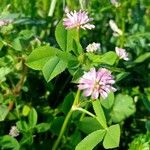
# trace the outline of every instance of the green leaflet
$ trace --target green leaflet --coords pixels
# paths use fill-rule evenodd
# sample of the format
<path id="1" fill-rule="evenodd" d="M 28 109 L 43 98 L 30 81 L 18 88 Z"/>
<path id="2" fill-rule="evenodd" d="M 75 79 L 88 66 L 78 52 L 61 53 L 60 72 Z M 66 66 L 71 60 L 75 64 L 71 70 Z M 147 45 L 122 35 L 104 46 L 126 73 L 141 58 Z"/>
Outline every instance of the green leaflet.
<path id="1" fill-rule="evenodd" d="M 82 120 L 77 123 L 78 128 L 83 132 L 87 134 L 89 134 L 97 130 L 102 129 L 102 128 L 100 124 L 95 118 L 89 117 L 84 117 Z"/>
<path id="2" fill-rule="evenodd" d="M 97 55 L 93 53 L 88 53 L 86 54 L 87 56 L 92 62 L 93 63 L 97 65 L 98 64 L 103 64 L 112 65 L 116 62 L 117 56 L 115 52 L 111 51 L 107 52 L 105 54 L 101 55 Z"/>
<path id="3" fill-rule="evenodd" d="M 76 146 L 75 150 L 85 150 L 83 149 L 87 150 L 91 150 L 100 142 L 101 142 L 104 136 L 106 131 L 104 130 L 98 130 L 93 132 L 87 136 Z"/>
<path id="4" fill-rule="evenodd" d="M 29 124 L 30 128 L 34 128 L 37 123 L 37 113 L 35 109 L 33 107 L 30 111 L 28 118 L 29 122 Z"/>
<path id="5" fill-rule="evenodd" d="M 136 58 L 134 62 L 136 63 L 140 63 L 144 61 L 149 58 L 150 58 L 150 52 L 147 52 L 143 54 Z"/>
<path id="6" fill-rule="evenodd" d="M 48 82 L 56 76 L 62 72 L 67 68 L 67 63 L 62 60 L 59 58 L 55 56 L 56 57 L 51 58 L 44 66 L 42 70 L 44 77 L 46 80 Z"/>
<path id="7" fill-rule="evenodd" d="M 118 94 L 115 99 L 114 106 L 113 106 L 111 114 L 110 113 L 113 122 L 117 123 L 123 120 L 131 115 L 135 112 L 135 107 L 132 97 L 131 97 L 128 95 Z"/>
<path id="8" fill-rule="evenodd" d="M 78 31 L 75 29 L 65 29 L 64 24 L 63 26 L 62 19 L 58 24 L 55 31 L 55 37 L 57 42 L 62 50 L 67 52 L 72 51 L 74 51 L 75 54 L 77 50 L 77 54 L 82 52 L 82 47 L 79 42 Z"/>
<path id="9" fill-rule="evenodd" d="M 56 48 L 48 46 L 45 46 L 38 48 L 32 51 L 30 55 L 28 57 L 26 62 L 27 66 L 28 66 L 33 69 L 38 70 L 42 70 L 44 76 L 47 82 L 48 82 L 54 78 L 56 76 L 62 72 L 67 68 L 68 64 L 70 61 L 75 59 L 75 57 L 68 52 L 64 52 Z"/>
<path id="10" fill-rule="evenodd" d="M 119 124 L 115 124 L 117 125 L 113 125 L 109 127 L 103 141 L 103 145 L 105 149 L 114 148 L 119 146 L 120 136 L 120 128 Z"/>
<path id="11" fill-rule="evenodd" d="M 9 112 L 8 107 L 5 105 L 0 105 L 0 121 L 4 121 L 6 117 Z"/>
<path id="12" fill-rule="evenodd" d="M 8 135 L 7 135 L 0 137 L 0 148 L 5 149 L 18 150 L 20 149 L 20 146 L 17 140 L 14 138 Z"/>
<path id="13" fill-rule="evenodd" d="M 101 99 L 101 103 L 106 109 L 110 109 L 114 103 L 114 94 L 115 93 L 111 92 L 107 95 L 109 96 L 105 99 Z"/>
<path id="14" fill-rule="evenodd" d="M 103 128 L 106 128 L 107 127 L 106 120 L 103 110 L 101 104 L 99 100 L 95 100 L 94 102 L 93 100 L 93 108 L 95 112 L 97 119 Z"/>
<path id="15" fill-rule="evenodd" d="M 42 46 L 40 47 L 39 47 L 33 50 L 29 56 L 28 57 L 26 63 L 27 66 L 33 69 L 37 70 L 41 70 L 43 67 L 47 62 L 48 60 L 49 62 L 49 59 L 56 55 L 56 53 L 60 50 L 53 47 L 47 46 Z"/>

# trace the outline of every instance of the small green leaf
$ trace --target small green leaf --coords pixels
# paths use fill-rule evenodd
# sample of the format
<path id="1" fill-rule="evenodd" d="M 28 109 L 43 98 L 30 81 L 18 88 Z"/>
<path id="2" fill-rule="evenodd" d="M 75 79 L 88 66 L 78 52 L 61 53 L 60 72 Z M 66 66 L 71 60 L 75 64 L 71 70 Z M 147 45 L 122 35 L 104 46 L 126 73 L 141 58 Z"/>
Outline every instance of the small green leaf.
<path id="1" fill-rule="evenodd" d="M 129 145 L 128 150 L 149 150 L 150 148 L 150 133 L 148 132 L 144 134 L 139 134 L 135 136 L 133 140 Z"/>
<path id="2" fill-rule="evenodd" d="M 109 93 L 108 97 L 105 99 L 101 99 L 101 103 L 106 109 L 110 109 L 112 106 L 114 102 L 114 93 L 112 92 L 110 93 Z"/>
<path id="3" fill-rule="evenodd" d="M 28 125 L 26 122 L 27 121 L 21 120 L 16 123 L 17 127 L 19 130 L 20 131 L 24 132 L 28 131 L 30 127 Z"/>
<path id="4" fill-rule="evenodd" d="M 149 58 L 150 58 L 150 52 L 147 52 L 141 55 L 137 58 L 136 59 L 134 62 L 136 63 L 140 63 L 144 61 Z"/>
<path id="5" fill-rule="evenodd" d="M 55 33 L 56 40 L 60 47 L 63 51 L 67 51 L 68 52 L 72 50 L 75 51 L 77 50 L 79 53 L 82 52 L 82 47 L 79 42 L 78 37 L 78 31 L 75 29 L 66 30 L 63 24 L 63 23 L 62 19 L 58 24 L 56 28 Z M 74 46 L 75 44 L 75 48 Z"/>
<path id="6" fill-rule="evenodd" d="M 35 109 L 33 107 L 30 111 L 28 118 L 29 122 L 29 126 L 32 128 L 34 128 L 37 123 L 37 113 Z"/>
<path id="7" fill-rule="evenodd" d="M 18 37 L 17 38 L 16 37 L 12 43 L 13 50 L 14 49 L 17 51 L 21 51 L 23 49 L 21 43 L 21 39 L 22 38 Z"/>
<path id="8" fill-rule="evenodd" d="M 20 148 L 20 146 L 17 140 L 11 136 L 7 135 L 0 137 L 0 148 L 3 149 L 19 150 Z"/>
<path id="9" fill-rule="evenodd" d="M 82 140 L 81 137 L 81 132 L 79 130 L 75 130 L 73 134 L 71 136 L 69 141 L 69 145 L 70 145 L 70 143 L 73 148 L 73 150 L 75 146 Z"/>
<path id="10" fill-rule="evenodd" d="M 42 46 L 40 47 L 39 47 L 32 51 L 30 55 L 28 56 L 27 60 L 26 65 L 32 68 L 33 69 L 37 70 L 41 70 L 44 66 L 49 60 L 50 58 L 56 55 L 56 53 L 60 50 L 53 47 L 47 46 Z"/>
<path id="11" fill-rule="evenodd" d="M 56 40 L 60 47 L 63 51 L 66 51 L 67 37 L 67 31 L 63 25 L 62 20 L 61 20 L 56 27 L 55 34 Z"/>
<path id="12" fill-rule="evenodd" d="M 85 133 L 88 134 L 97 130 L 101 129 L 102 128 L 98 121 L 94 118 L 90 117 L 84 117 L 82 120 L 77 123 L 78 128 Z"/>
<path id="13" fill-rule="evenodd" d="M 0 70 L 0 82 L 7 80 L 6 79 L 6 75 L 10 73 L 11 71 L 11 69 L 7 67 L 1 67 Z"/>
<path id="14" fill-rule="evenodd" d="M 115 52 L 111 51 L 110 51 L 106 53 L 101 57 L 100 62 L 101 63 L 108 64 L 109 65 L 113 65 L 115 62 L 117 58 L 117 56 Z"/>
<path id="15" fill-rule="evenodd" d="M 46 80 L 48 82 L 54 78 L 56 76 L 62 72 L 67 68 L 67 63 L 62 60 L 59 58 L 55 56 L 56 57 L 51 58 L 44 66 L 42 70 L 44 77 Z"/>
<path id="16" fill-rule="evenodd" d="M 119 124 L 115 124 L 117 125 L 113 125 L 109 127 L 103 141 L 103 145 L 105 149 L 114 148 L 118 147 L 119 146 L 120 138 L 120 128 Z"/>
<path id="17" fill-rule="evenodd" d="M 146 109 L 150 112 L 150 100 L 144 93 L 141 97 L 143 103 Z"/>
<path id="18" fill-rule="evenodd" d="M 28 116 L 28 115 L 30 111 L 30 107 L 26 105 L 23 107 L 22 114 L 24 116 Z"/>
<path id="19" fill-rule="evenodd" d="M 64 99 L 62 106 L 62 110 L 64 114 L 67 114 L 72 106 L 74 100 L 74 96 L 72 92 L 70 92 Z"/>
<path id="20" fill-rule="evenodd" d="M 104 130 L 98 130 L 93 132 L 87 136 L 76 146 L 75 150 L 92 150 L 97 144 L 101 142 L 104 136 L 106 131 Z"/>
<path id="21" fill-rule="evenodd" d="M 116 62 L 117 56 L 115 52 L 111 51 L 107 52 L 105 54 L 101 55 L 97 55 L 92 53 L 88 53 L 86 54 L 87 56 L 92 62 L 93 63 L 97 65 L 98 64 L 105 64 L 112 65 Z"/>
<path id="22" fill-rule="evenodd" d="M 48 123 L 41 123 L 37 125 L 35 126 L 37 127 L 35 127 L 38 133 L 40 133 L 48 131 L 50 128 L 50 124 Z"/>
<path id="23" fill-rule="evenodd" d="M 4 120 L 9 112 L 8 107 L 5 105 L 0 105 L 0 121 L 4 121 Z"/>
<path id="24" fill-rule="evenodd" d="M 128 72 L 122 72 L 116 75 L 116 82 L 117 82 L 128 76 L 130 73 Z"/>
<path id="25" fill-rule="evenodd" d="M 25 30 L 21 30 L 21 32 L 19 34 L 20 37 L 25 40 L 29 40 L 30 39 L 34 36 L 35 36 L 35 34 L 34 30 L 30 30 L 26 29 Z"/>
<path id="26" fill-rule="evenodd" d="M 73 48 L 74 55 L 75 53 L 77 56 L 81 54 L 83 51 L 83 49 L 79 41 L 78 42 L 78 38 L 77 35 L 74 35 L 74 38 L 72 42 Z"/>
<path id="27" fill-rule="evenodd" d="M 135 112 L 135 105 L 133 101 L 132 97 L 131 97 L 128 95 L 118 94 L 115 99 L 114 105 L 112 110 L 111 115 L 110 113 L 113 122 L 117 123 L 123 120 L 131 115 Z"/>
<path id="28" fill-rule="evenodd" d="M 31 145 L 33 143 L 33 139 L 34 135 L 33 136 L 31 132 L 26 132 L 28 133 L 23 134 L 23 136 L 20 142 L 20 145 L 26 145 L 24 144 Z"/>
<path id="29" fill-rule="evenodd" d="M 51 130 L 51 132 L 57 135 L 58 135 L 62 126 L 64 121 L 64 117 L 62 116 L 60 117 L 58 117 L 53 120 L 50 130 Z"/>
<path id="30" fill-rule="evenodd" d="M 105 128 L 107 127 L 105 115 L 102 108 L 101 104 L 99 100 L 95 100 L 94 102 L 93 100 L 93 108 L 95 112 L 97 119 L 104 129 Z"/>
<path id="31" fill-rule="evenodd" d="M 83 75 L 83 70 L 80 67 L 78 69 L 75 69 L 75 71 L 73 75 L 73 78 L 72 78 L 72 83 L 78 83 L 79 80 L 81 76 Z M 71 70 L 71 71 L 73 71 Z M 70 70 L 69 70 L 70 71 Z M 71 73 L 72 73 L 72 72 Z"/>
<path id="32" fill-rule="evenodd" d="M 69 51 L 73 50 L 73 40 L 76 36 L 77 32 L 73 29 L 69 30 L 66 30 L 63 24 L 63 23 L 62 19 L 58 24 L 56 28 L 55 33 L 56 40 L 62 50 L 65 51 L 69 52 Z"/>
<path id="33" fill-rule="evenodd" d="M 69 62 L 70 64 L 70 61 L 75 61 L 76 59 L 76 57 L 70 53 L 69 52 L 59 51 L 58 51 L 56 55 L 58 57 L 62 60 L 66 62 L 67 64 Z"/>
<path id="34" fill-rule="evenodd" d="M 70 29 L 72 30 L 67 30 L 67 37 L 66 50 L 66 51 L 70 52 L 69 51 L 73 50 L 73 40 L 76 36 L 77 31 L 74 29 Z"/>

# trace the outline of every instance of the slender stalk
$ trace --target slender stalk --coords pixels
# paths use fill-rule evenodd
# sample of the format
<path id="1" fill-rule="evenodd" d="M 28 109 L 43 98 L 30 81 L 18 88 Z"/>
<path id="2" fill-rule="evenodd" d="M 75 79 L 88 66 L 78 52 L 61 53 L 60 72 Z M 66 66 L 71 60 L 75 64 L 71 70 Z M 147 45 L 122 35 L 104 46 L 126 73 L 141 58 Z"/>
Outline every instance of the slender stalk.
<path id="1" fill-rule="evenodd" d="M 79 0 L 80 5 L 81 9 L 84 9 L 83 2 L 83 0 Z"/>
<path id="2" fill-rule="evenodd" d="M 63 136 L 67 126 L 69 120 L 72 114 L 73 110 L 73 108 L 77 105 L 80 93 L 79 89 L 76 94 L 76 97 L 75 98 L 72 106 L 65 119 L 60 131 L 59 135 L 52 148 L 52 150 L 57 150 L 57 148 L 59 144 L 62 137 Z"/>
<path id="3" fill-rule="evenodd" d="M 75 110 L 73 111 L 78 110 L 84 113 L 89 115 L 90 116 L 94 118 L 96 118 L 96 116 L 90 112 L 80 107 L 77 107 L 72 110 Z"/>
<path id="4" fill-rule="evenodd" d="M 76 30 L 77 32 L 77 42 L 81 43 L 80 42 L 80 31 L 78 26 Z"/>
<path id="5" fill-rule="evenodd" d="M 118 56 L 115 62 L 114 66 L 117 67 L 118 64 L 120 59 L 119 58 Z"/>
<path id="6" fill-rule="evenodd" d="M 55 142 L 53 147 L 52 150 L 56 150 L 64 133 L 69 120 L 71 116 L 73 111 L 72 110 L 71 108 L 67 115 L 63 124 L 61 130 L 57 139 L 56 142 Z"/>
<path id="7" fill-rule="evenodd" d="M 53 15 L 56 4 L 57 0 L 52 0 L 50 6 L 48 16 L 52 17 Z"/>
<path id="8" fill-rule="evenodd" d="M 124 33 L 125 35 L 125 25 L 124 12 L 122 12 L 121 15 L 122 20 L 121 21 L 121 29 L 123 34 L 122 34 L 121 38 L 120 47 L 124 47 L 125 37 Z"/>
<path id="9" fill-rule="evenodd" d="M 84 117 L 86 113 L 82 113 L 81 117 L 80 118 L 81 121 Z M 87 110 L 89 105 L 88 102 L 86 106 L 85 105 L 85 110 Z"/>
<path id="10" fill-rule="evenodd" d="M 15 99 L 14 101 L 16 109 L 16 112 L 19 119 L 20 119 L 20 115 L 18 107 L 17 100 Z"/>

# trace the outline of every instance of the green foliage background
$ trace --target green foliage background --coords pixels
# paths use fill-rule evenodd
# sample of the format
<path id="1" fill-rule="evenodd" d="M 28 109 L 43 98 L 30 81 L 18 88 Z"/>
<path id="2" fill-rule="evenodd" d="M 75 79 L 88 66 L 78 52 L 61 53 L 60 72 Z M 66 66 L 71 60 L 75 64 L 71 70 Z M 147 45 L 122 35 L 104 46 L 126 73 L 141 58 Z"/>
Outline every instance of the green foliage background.
<path id="1" fill-rule="evenodd" d="M 72 78 L 69 71 L 66 70 L 62 73 L 64 67 L 58 76 L 47 83 L 44 79 L 49 80 L 54 76 L 48 76 L 40 71 L 30 69 L 26 64 L 28 55 L 36 49 L 40 49 L 47 50 L 43 46 L 47 47 L 51 46 L 59 48 L 57 36 L 55 40 L 55 30 L 56 26 L 63 16 L 66 4 L 70 10 L 78 10 L 82 7 L 88 11 L 90 16 L 95 19 L 93 21 L 96 27 L 93 31 L 81 31 L 81 42 L 83 49 L 91 42 L 97 42 L 101 43 L 102 54 L 114 50 L 116 46 L 124 47 L 130 55 L 130 61 L 126 62 L 120 61 L 117 69 L 110 67 L 116 77 L 118 90 L 114 97 L 110 95 L 109 101 L 101 100 L 104 111 L 109 125 L 113 123 L 119 123 L 121 127 L 121 140 L 118 149 L 142 150 L 149 147 L 150 143 L 150 119 L 149 115 L 150 111 L 150 25 L 150 1 L 146 0 L 120 0 L 121 5 L 118 7 L 113 6 L 109 0 L 73 0 L 68 0 L 56 1 L 56 5 L 51 5 L 54 0 L 0 0 L 0 19 L 12 19 L 14 22 L 0 28 L 0 129 L 0 145 L 1 149 L 11 148 L 15 150 L 19 149 L 50 149 L 57 137 L 64 119 L 71 106 L 77 88 L 75 82 L 80 75 L 80 71 Z M 100 128 L 96 120 L 86 116 L 80 121 L 80 113 L 75 112 L 72 117 L 65 134 L 60 145 L 60 149 L 74 149 L 77 144 L 88 134 L 94 132 Z M 119 38 L 113 36 L 109 24 L 110 19 L 114 19 L 119 28 L 125 33 Z M 20 135 L 16 138 L 9 136 L 9 129 L 16 124 L 20 131 Z M 95 64 L 99 62 L 94 55 L 89 54 L 88 58 Z M 114 62 L 105 63 L 109 60 L 106 56 L 102 63 L 109 65 Z M 95 149 L 103 149 L 100 143 Z M 37 57 L 41 56 L 40 51 Z M 88 110 L 92 109 L 90 105 Z M 55 62 L 59 58 L 55 58 Z"/>

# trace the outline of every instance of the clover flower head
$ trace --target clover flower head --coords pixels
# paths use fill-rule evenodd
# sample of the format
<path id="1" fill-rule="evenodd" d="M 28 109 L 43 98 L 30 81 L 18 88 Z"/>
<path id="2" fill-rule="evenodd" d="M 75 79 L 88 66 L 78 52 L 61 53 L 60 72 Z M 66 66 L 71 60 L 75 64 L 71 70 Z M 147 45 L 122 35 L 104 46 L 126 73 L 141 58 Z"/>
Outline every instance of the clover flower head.
<path id="1" fill-rule="evenodd" d="M 122 31 L 121 31 L 113 20 L 110 20 L 109 22 L 110 28 L 114 31 L 113 35 L 118 36 L 123 34 Z"/>
<path id="2" fill-rule="evenodd" d="M 16 126 L 12 126 L 10 130 L 9 135 L 13 137 L 17 137 L 19 135 L 19 131 L 17 127 Z"/>
<path id="3" fill-rule="evenodd" d="M 0 19 L 0 27 L 7 25 L 12 22 L 12 20 L 4 19 Z"/>
<path id="4" fill-rule="evenodd" d="M 115 48 L 116 54 L 117 54 L 119 58 L 127 61 L 129 60 L 128 54 L 125 49 L 120 48 L 116 47 Z"/>
<path id="5" fill-rule="evenodd" d="M 66 29 L 79 28 L 77 29 L 81 28 L 85 30 L 86 29 L 92 29 L 96 27 L 94 26 L 95 25 L 88 23 L 94 19 L 88 17 L 88 13 L 86 11 L 80 10 L 77 12 L 78 11 L 71 12 L 73 11 L 66 13 L 66 18 L 63 19 L 63 23 L 66 28 Z"/>
<path id="6" fill-rule="evenodd" d="M 100 50 L 100 43 L 96 43 L 94 42 L 90 44 L 86 47 L 86 51 L 89 52 L 96 52 L 99 48 Z"/>
<path id="7" fill-rule="evenodd" d="M 92 68 L 89 72 L 85 72 L 83 76 L 80 78 L 78 87 L 80 90 L 84 90 L 83 95 L 87 97 L 90 96 L 91 96 L 92 99 L 98 99 L 99 97 L 99 96 L 105 99 L 105 97 L 106 99 L 108 95 L 110 92 L 114 92 L 117 90 L 112 86 L 115 82 L 115 81 L 112 76 L 110 71 L 104 68 L 100 68 L 97 72 L 95 68 Z"/>

